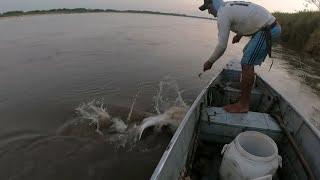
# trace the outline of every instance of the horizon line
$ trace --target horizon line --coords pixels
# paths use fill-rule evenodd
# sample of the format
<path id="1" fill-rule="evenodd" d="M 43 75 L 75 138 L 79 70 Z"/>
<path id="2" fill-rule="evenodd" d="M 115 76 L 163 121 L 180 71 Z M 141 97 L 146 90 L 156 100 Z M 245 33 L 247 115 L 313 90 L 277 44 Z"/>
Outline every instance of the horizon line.
<path id="1" fill-rule="evenodd" d="M 123 13 L 141 13 L 150 14 L 167 15 L 183 17 L 197 18 L 204 19 L 212 20 L 216 20 L 216 18 L 212 18 L 208 17 L 200 16 L 186 14 L 173 12 L 167 12 L 148 10 L 142 10 L 128 9 L 124 10 L 116 9 L 109 9 L 89 8 L 53 8 L 53 9 L 33 10 L 26 10 L 28 11 L 22 10 L 12 10 L 4 12 L 0 12 L 0 17 L 11 17 L 16 16 L 31 15 L 52 14 L 65 13 L 63 14 L 74 13 L 101 13 L 105 12 L 106 13 L 110 12 Z"/>

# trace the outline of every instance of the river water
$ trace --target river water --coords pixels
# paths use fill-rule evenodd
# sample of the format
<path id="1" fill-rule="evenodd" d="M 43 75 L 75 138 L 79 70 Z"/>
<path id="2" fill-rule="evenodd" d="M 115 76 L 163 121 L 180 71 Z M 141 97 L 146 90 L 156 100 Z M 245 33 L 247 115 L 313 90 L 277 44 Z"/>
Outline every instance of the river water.
<path id="1" fill-rule="evenodd" d="M 230 44 L 225 54 L 214 66 L 213 71 L 204 74 L 202 80 L 198 78 L 203 62 L 209 57 L 217 43 L 217 33 L 215 21 L 179 17 L 141 14 L 104 13 L 98 14 L 48 15 L 7 18 L 0 19 L 0 52 L 1 56 L 0 71 L 0 148 L 0 168 L 5 170 L 0 173 L 0 179 L 104 179 L 108 178 L 129 179 L 146 179 L 150 176 L 169 140 L 169 136 L 154 135 L 153 139 L 146 140 L 140 147 L 136 146 L 129 151 L 125 149 L 116 149 L 110 144 L 86 138 L 55 136 L 56 130 L 75 116 L 75 110 L 80 104 L 96 99 L 102 99 L 118 116 L 126 116 L 129 108 L 136 95 L 135 111 L 155 112 L 154 98 L 157 94 L 160 81 L 167 79 L 173 80 L 177 84 L 185 102 L 190 105 L 215 72 L 231 59 L 240 59 L 246 40 L 236 45 Z M 272 60 L 268 59 L 257 71 L 265 78 L 305 116 L 319 129 L 320 115 L 320 63 L 308 58 L 302 57 L 296 52 L 277 46 L 274 50 L 274 65 L 270 72 L 268 70 Z"/>

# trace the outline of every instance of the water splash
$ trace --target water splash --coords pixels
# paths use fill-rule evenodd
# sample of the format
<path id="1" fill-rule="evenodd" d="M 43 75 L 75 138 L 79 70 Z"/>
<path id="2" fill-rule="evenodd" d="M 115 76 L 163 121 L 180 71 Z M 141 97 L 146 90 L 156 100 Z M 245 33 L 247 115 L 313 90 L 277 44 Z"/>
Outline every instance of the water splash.
<path id="1" fill-rule="evenodd" d="M 160 129 L 164 126 L 168 126 L 173 134 L 177 128 L 185 115 L 189 107 L 185 102 L 182 97 L 182 93 L 179 89 L 178 83 L 174 80 L 168 78 L 159 82 L 159 89 L 157 94 L 154 99 L 155 101 L 155 108 L 157 115 L 145 118 L 139 128 L 139 140 L 140 140 L 145 130 L 150 127 L 155 127 L 155 129 Z"/>
<path id="2" fill-rule="evenodd" d="M 128 127 L 128 125 L 121 119 L 122 118 L 116 117 L 111 119 L 112 125 L 107 129 L 108 133 L 125 133 Z"/>
<path id="3" fill-rule="evenodd" d="M 96 132 L 102 135 L 103 135 L 103 133 L 100 129 L 100 126 L 107 126 L 111 124 L 113 122 L 112 121 L 111 117 L 107 111 L 107 109 L 102 102 L 103 101 L 96 100 L 92 100 L 91 102 L 85 103 L 80 104 L 79 107 L 76 108 L 76 112 L 80 115 L 81 119 L 86 119 L 91 121 L 91 123 L 89 125 L 95 124 L 96 126 Z"/>
<path id="4" fill-rule="evenodd" d="M 127 122 L 131 122 L 130 121 L 132 114 L 135 103 L 137 99 L 137 98 L 141 92 L 142 90 L 141 86 L 140 84 L 137 92 L 133 99 L 133 101 L 131 105 L 129 113 L 127 118 Z"/>
<path id="5" fill-rule="evenodd" d="M 110 137 L 110 134 L 124 134 L 128 128 L 128 126 L 121 118 L 117 117 L 112 117 L 107 110 L 106 106 L 103 103 L 103 101 L 95 100 L 93 100 L 87 103 L 83 103 L 76 108 L 76 112 L 77 112 L 79 116 L 78 121 L 88 120 L 92 121 L 87 125 L 89 126 L 93 124 L 97 125 L 96 126 L 96 132 L 103 136 L 107 137 L 106 138 Z"/>
<path id="6" fill-rule="evenodd" d="M 60 128 L 60 134 L 73 135 L 77 135 L 83 137 L 90 137 L 97 138 L 102 138 L 108 142 L 114 144 L 115 148 L 126 147 L 129 149 L 135 147 L 137 143 L 136 143 L 141 137 L 145 129 L 152 127 L 156 130 L 161 130 L 163 126 L 169 127 L 170 131 L 174 133 L 187 111 L 188 107 L 182 97 L 182 93 L 179 89 L 177 82 L 173 80 L 167 79 L 159 82 L 159 89 L 157 94 L 154 98 L 154 102 L 157 113 L 156 115 L 152 115 L 142 120 L 142 123 L 134 122 L 130 121 L 137 98 L 141 92 L 141 87 L 140 85 L 136 95 L 135 95 L 128 114 L 126 121 L 118 117 L 113 117 L 108 110 L 106 106 L 103 102 L 103 100 L 94 100 L 81 104 L 75 109 L 78 115 L 79 116 Z M 91 132 L 95 130 L 95 134 Z M 63 133 L 64 131 L 68 133 Z"/>
<path id="7" fill-rule="evenodd" d="M 140 127 L 139 128 L 139 140 L 140 140 L 145 130 L 150 127 L 155 127 L 156 130 L 161 130 L 163 126 L 168 126 L 171 132 L 174 133 L 180 124 L 180 123 L 187 112 L 188 108 L 184 107 L 171 107 L 170 109 L 163 113 L 158 115 L 149 117 L 144 119 Z"/>
<path id="8" fill-rule="evenodd" d="M 78 115 L 77 119 L 74 119 L 72 125 L 71 123 L 71 128 L 80 129 L 81 133 L 91 135 L 86 131 L 90 131 L 90 129 L 84 127 L 88 127 L 96 124 L 96 131 L 100 136 L 102 138 L 106 141 L 115 144 L 115 148 L 125 147 L 127 143 L 133 134 L 134 126 L 135 125 L 131 126 L 119 117 L 112 117 L 108 111 L 102 100 L 93 100 L 86 103 L 81 104 L 75 109 Z M 77 124 L 79 126 L 72 126 Z"/>
<path id="9" fill-rule="evenodd" d="M 157 114 L 161 114 L 168 110 L 169 110 L 170 107 L 175 107 L 173 106 L 180 107 L 188 107 L 182 97 L 182 91 L 179 90 L 179 88 L 178 83 L 174 80 L 168 77 L 164 80 L 160 81 L 159 85 L 159 89 L 157 94 L 154 98 L 154 107 Z"/>

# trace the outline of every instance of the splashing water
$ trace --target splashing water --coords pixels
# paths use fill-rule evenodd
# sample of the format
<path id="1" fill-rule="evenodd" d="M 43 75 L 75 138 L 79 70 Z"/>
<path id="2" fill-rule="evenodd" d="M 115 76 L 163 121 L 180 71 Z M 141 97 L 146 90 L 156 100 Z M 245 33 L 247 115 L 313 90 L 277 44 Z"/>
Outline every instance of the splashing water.
<path id="1" fill-rule="evenodd" d="M 102 101 L 94 100 L 91 101 L 87 103 L 83 103 L 78 107 L 76 109 L 77 112 L 81 118 L 82 119 L 92 120 L 91 121 L 90 125 L 95 124 L 96 126 L 96 132 L 97 132 L 102 135 L 104 134 L 102 130 L 107 128 L 107 132 L 110 133 L 124 133 L 128 127 L 128 125 L 121 119 L 117 117 L 111 117 Z"/>
<path id="2" fill-rule="evenodd" d="M 115 145 L 116 148 L 123 147 L 129 147 L 129 149 L 135 146 L 135 144 L 141 137 L 145 129 L 152 127 L 156 130 L 161 130 L 162 126 L 167 126 L 171 132 L 175 132 L 187 111 L 188 107 L 184 101 L 176 81 L 172 80 L 164 80 L 159 83 L 159 90 L 157 94 L 154 98 L 155 109 L 157 113 L 157 115 L 146 117 L 139 126 L 136 122 L 130 122 L 134 107 L 137 98 L 141 92 L 141 88 L 140 86 L 136 95 L 135 95 L 128 114 L 126 121 L 125 121 L 118 117 L 112 117 L 108 111 L 102 100 L 93 100 L 89 102 L 81 104 L 75 109 L 78 115 L 78 117 L 64 126 L 61 130 L 65 129 L 71 131 L 72 136 L 74 131 L 81 136 L 90 137 L 97 137 L 92 135 L 92 133 L 87 133 L 93 129 L 88 128 L 93 125 L 97 134 L 105 140 Z"/>
<path id="3" fill-rule="evenodd" d="M 93 124 L 96 125 L 96 132 L 102 136 L 106 141 L 116 144 L 116 147 L 124 147 L 132 135 L 135 128 L 135 126 L 129 127 L 129 125 L 124 122 L 121 118 L 117 117 L 113 117 L 110 115 L 102 101 L 94 100 L 86 103 L 83 103 L 76 108 L 76 111 L 80 118 L 76 119 L 77 123 L 81 123 L 85 126 L 89 126 Z M 82 121 L 88 122 L 84 120 L 89 120 L 88 125 Z M 89 129 L 83 129 L 86 131 Z"/>
<path id="4" fill-rule="evenodd" d="M 155 106 L 154 106 L 157 113 L 158 114 L 164 113 L 165 111 L 169 110 L 169 108 L 174 106 L 179 107 L 183 107 L 187 108 L 188 106 L 184 101 L 181 94 L 182 94 L 182 91 L 180 91 L 178 85 L 176 81 L 169 78 L 164 79 L 166 80 L 160 81 L 159 85 L 159 89 L 157 94 L 154 98 L 155 104 Z"/>
<path id="5" fill-rule="evenodd" d="M 91 120 L 91 121 L 90 125 L 95 124 L 96 126 L 96 132 L 97 132 L 102 135 L 103 135 L 102 131 L 100 129 L 101 124 L 107 125 L 109 124 L 110 125 L 112 121 L 111 118 L 111 117 L 107 111 L 107 110 L 106 106 L 105 108 L 102 102 L 97 100 L 92 100 L 91 102 L 85 103 L 80 104 L 80 106 L 76 108 L 77 113 L 84 119 Z"/>
<path id="6" fill-rule="evenodd" d="M 189 108 L 183 107 L 171 107 L 170 109 L 163 113 L 158 115 L 149 117 L 144 119 L 140 127 L 139 128 L 139 140 L 140 140 L 144 131 L 145 130 L 150 127 L 152 127 L 154 126 L 156 130 L 161 130 L 163 126 L 168 126 L 171 132 L 174 133 L 180 124 L 188 109 Z"/>
<path id="7" fill-rule="evenodd" d="M 158 93 L 155 97 L 155 108 L 157 115 L 145 118 L 139 128 L 139 140 L 140 140 L 144 131 L 148 128 L 153 126 L 157 129 L 161 129 L 164 126 L 168 126 L 173 134 L 177 128 L 188 110 L 188 106 L 183 99 L 177 83 L 176 81 L 168 79 L 160 82 L 159 85 L 159 89 Z"/>
<path id="8" fill-rule="evenodd" d="M 127 122 L 131 122 L 130 121 L 132 114 L 135 103 L 137 99 L 137 98 L 141 92 L 142 88 L 141 90 L 141 85 L 139 85 L 138 91 L 136 95 L 134 96 L 132 104 L 130 108 L 130 110 L 127 118 Z"/>

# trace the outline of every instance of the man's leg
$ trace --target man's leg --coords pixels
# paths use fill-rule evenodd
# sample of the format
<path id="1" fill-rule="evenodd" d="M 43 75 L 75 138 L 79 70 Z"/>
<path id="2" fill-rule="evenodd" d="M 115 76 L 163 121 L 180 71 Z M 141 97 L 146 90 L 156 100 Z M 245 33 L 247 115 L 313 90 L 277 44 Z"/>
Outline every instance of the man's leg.
<path id="1" fill-rule="evenodd" d="M 251 92 L 254 81 L 254 75 L 255 77 L 254 69 L 254 65 L 252 65 L 242 64 L 242 73 L 241 90 L 241 94 L 239 102 L 237 103 L 225 106 L 224 108 L 227 112 L 236 113 L 245 113 L 249 111 L 250 99 Z"/>
<path id="2" fill-rule="evenodd" d="M 261 65 L 261 64 L 264 60 L 267 54 L 267 51 L 265 39 L 265 33 L 261 31 L 260 31 L 254 35 L 245 47 L 243 51 L 243 56 L 241 61 L 242 69 L 241 93 L 240 99 L 238 103 L 225 106 L 224 109 L 229 112 L 234 113 L 245 113 L 249 111 L 250 99 L 251 92 L 254 80 L 255 73 L 254 72 L 254 66 L 257 65 Z"/>

